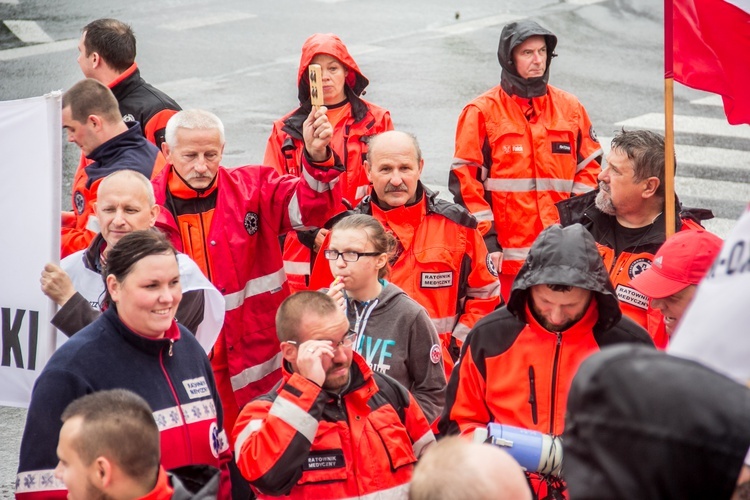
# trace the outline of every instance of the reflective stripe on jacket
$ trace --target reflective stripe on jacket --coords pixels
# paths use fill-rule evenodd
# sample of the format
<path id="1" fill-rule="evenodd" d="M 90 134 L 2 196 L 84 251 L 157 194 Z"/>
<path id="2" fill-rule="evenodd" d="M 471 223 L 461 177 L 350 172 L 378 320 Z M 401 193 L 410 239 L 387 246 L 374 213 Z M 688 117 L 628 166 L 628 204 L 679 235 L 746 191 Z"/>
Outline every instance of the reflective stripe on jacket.
<path id="1" fill-rule="evenodd" d="M 435 325 L 443 345 L 446 374 L 449 375 L 461 344 L 470 330 L 478 320 L 496 308 L 499 302 L 499 283 L 488 258 L 487 249 L 472 217 L 457 205 L 443 200 L 420 184 L 420 201 L 411 206 L 404 206 L 385 211 L 379 208 L 372 195 L 365 198 L 355 210 L 347 213 L 362 213 L 371 215 L 396 237 L 399 243 L 389 279 L 426 309 Z M 314 289 L 330 286 L 332 278 L 328 261 L 319 253 L 310 287 Z"/>
<path id="2" fill-rule="evenodd" d="M 205 236 L 212 269 L 211 281 L 224 296 L 227 311 L 222 333 L 227 352 L 228 369 L 237 404 L 240 408 L 255 397 L 268 391 L 280 378 L 280 354 L 275 328 L 275 313 L 281 302 L 289 295 L 277 237 L 293 228 L 305 230 L 306 224 L 322 224 L 330 209 L 340 203 L 340 192 L 336 180 L 343 168 L 336 159 L 334 167 L 310 166 L 305 160 L 306 173 L 303 177 L 280 176 L 271 167 L 249 166 L 230 169 L 219 167 L 216 180 L 218 194 L 210 228 Z M 160 176 L 153 181 L 158 204 L 164 206 L 167 196 L 167 186 L 173 166 L 169 165 Z M 156 225 L 178 236 L 179 230 L 167 205 L 160 214 Z"/>
<path id="3" fill-rule="evenodd" d="M 573 95 L 548 85 L 546 95 L 532 98 L 534 115 L 528 121 L 517 101 L 498 86 L 478 97 L 464 108 L 457 125 L 454 160 L 449 176 L 449 186 L 456 202 L 466 207 L 477 219 L 489 251 L 504 251 L 502 273 L 516 275 L 538 233 L 557 220 L 556 202 L 596 188 L 602 152 L 585 109 Z"/>
<path id="4" fill-rule="evenodd" d="M 385 375 L 373 373 L 361 356 L 353 352 L 349 387 L 341 397 L 331 395 L 309 380 L 284 368 L 283 380 L 272 391 L 250 403 L 242 410 L 235 427 L 235 456 L 239 468 L 262 499 L 267 497 L 340 499 L 347 498 L 406 498 L 414 465 L 424 449 L 435 439 L 427 421 L 412 395 L 393 379 Z"/>

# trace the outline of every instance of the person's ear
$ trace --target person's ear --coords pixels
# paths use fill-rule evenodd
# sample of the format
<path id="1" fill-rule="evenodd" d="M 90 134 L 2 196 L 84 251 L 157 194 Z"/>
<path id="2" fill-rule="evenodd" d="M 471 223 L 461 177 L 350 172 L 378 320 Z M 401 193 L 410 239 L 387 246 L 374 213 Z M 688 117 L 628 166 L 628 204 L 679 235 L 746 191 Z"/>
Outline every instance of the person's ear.
<path id="1" fill-rule="evenodd" d="M 113 471 L 112 464 L 109 459 L 103 456 L 98 456 L 92 464 L 93 470 L 93 476 L 92 481 L 94 485 L 98 487 L 98 489 L 103 490 L 111 486 L 113 479 Z"/>
<path id="2" fill-rule="evenodd" d="M 169 158 L 170 154 L 170 149 L 169 144 L 165 141 L 161 143 L 161 148 L 163 156 L 164 156 L 168 163 L 172 163 Z"/>
<path id="3" fill-rule="evenodd" d="M 376 257 L 376 268 L 379 270 L 383 268 L 387 265 L 388 260 L 388 256 L 385 252 Z"/>
<path id="4" fill-rule="evenodd" d="M 286 342 L 282 342 L 280 346 L 282 355 L 286 361 L 290 362 L 294 365 L 296 364 L 297 354 L 297 346 Z"/>
<path id="5" fill-rule="evenodd" d="M 161 206 L 157 204 L 155 204 L 150 208 L 150 212 L 149 227 L 153 227 L 155 224 L 157 218 L 161 210 Z"/>
<path id="6" fill-rule="evenodd" d="M 87 123 L 91 124 L 95 131 L 99 131 L 102 130 L 103 126 L 103 120 L 97 115 L 92 115 L 94 114 L 87 116 Z"/>
<path id="7" fill-rule="evenodd" d="M 371 166 L 367 160 L 363 161 L 363 165 L 367 178 L 370 183 L 372 183 L 371 172 Z"/>
<path id="8" fill-rule="evenodd" d="M 109 274 L 106 278 L 106 283 L 107 289 L 110 295 L 112 302 L 117 303 L 119 299 L 121 285 L 113 274 Z"/>
<path id="9" fill-rule="evenodd" d="M 658 189 L 661 183 L 658 177 L 653 176 L 648 178 L 644 181 L 643 187 L 642 198 L 649 198 L 655 196 Z"/>

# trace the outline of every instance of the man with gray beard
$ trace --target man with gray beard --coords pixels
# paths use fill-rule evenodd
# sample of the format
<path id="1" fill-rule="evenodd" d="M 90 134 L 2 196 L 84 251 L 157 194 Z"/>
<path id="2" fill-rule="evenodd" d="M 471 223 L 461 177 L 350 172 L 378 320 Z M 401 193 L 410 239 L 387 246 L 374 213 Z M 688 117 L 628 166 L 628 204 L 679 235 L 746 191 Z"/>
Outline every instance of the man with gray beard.
<path id="1" fill-rule="evenodd" d="M 666 238 L 664 215 L 664 171 L 665 157 L 663 136 L 646 130 L 623 131 L 612 139 L 611 150 L 606 159 L 606 166 L 598 176 L 599 188 L 595 191 L 556 203 L 562 226 L 580 223 L 586 227 L 596 241 L 621 305 L 622 312 L 648 330 L 658 348 L 665 348 L 668 340 L 661 313 L 650 307 L 648 297 L 629 286 L 629 281 L 650 267 L 655 254 Z M 683 209 L 675 196 L 676 230 L 701 229 L 700 221 L 712 218 L 714 214 L 704 209 Z"/>

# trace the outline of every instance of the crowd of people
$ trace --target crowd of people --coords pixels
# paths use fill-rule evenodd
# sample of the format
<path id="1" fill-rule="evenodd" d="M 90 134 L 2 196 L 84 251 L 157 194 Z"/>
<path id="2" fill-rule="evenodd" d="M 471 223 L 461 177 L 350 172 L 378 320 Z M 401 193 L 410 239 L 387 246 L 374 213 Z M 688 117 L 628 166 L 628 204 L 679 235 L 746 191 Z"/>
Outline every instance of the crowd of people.
<path id="1" fill-rule="evenodd" d="M 51 357 L 34 386 L 21 448 L 16 493 L 18 499 L 396 498 L 621 499 L 750 498 L 750 390 L 700 364 L 663 353 L 723 242 L 699 225 L 711 212 L 676 205 L 677 221 L 665 220 L 664 137 L 646 130 L 623 130 L 615 137 L 603 167 L 602 150 L 585 108 L 574 96 L 548 83 L 558 37 L 532 20 L 505 25 L 499 40 L 500 84 L 468 103 L 460 114 L 448 183 L 455 202 L 444 201 L 421 182 L 424 161 L 416 135 L 395 129 L 389 112 L 360 97 L 369 83 L 339 36 L 315 33 L 303 44 L 298 75 L 298 107 L 273 124 L 262 166 L 223 167 L 224 123 L 208 110 L 186 109 L 142 79 L 135 61 L 135 38 L 128 24 L 102 18 L 82 28 L 78 62 L 86 78 L 64 92 L 62 127 L 82 152 L 72 191 L 73 213 L 62 213 L 62 262 L 44 266 L 41 289 L 60 309 L 51 322 L 69 337 Z M 312 105 L 308 66 L 320 65 L 324 105 Z M 678 233 L 667 239 L 666 223 Z"/>

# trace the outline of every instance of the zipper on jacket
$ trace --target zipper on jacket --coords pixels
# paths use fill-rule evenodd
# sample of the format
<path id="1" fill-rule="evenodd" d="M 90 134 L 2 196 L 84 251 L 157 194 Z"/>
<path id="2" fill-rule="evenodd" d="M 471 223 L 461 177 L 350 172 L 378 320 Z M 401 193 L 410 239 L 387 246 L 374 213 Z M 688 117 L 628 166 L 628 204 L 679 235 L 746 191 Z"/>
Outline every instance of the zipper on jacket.
<path id="1" fill-rule="evenodd" d="M 529 375 L 530 391 L 529 399 L 528 401 L 531 406 L 532 421 L 535 425 L 538 424 L 538 414 L 536 394 L 535 379 L 535 374 L 534 367 L 530 365 L 528 371 Z"/>
<path id="2" fill-rule="evenodd" d="M 559 357 L 560 351 L 561 349 L 562 333 L 558 332 L 554 358 L 552 375 L 551 392 L 550 421 L 550 434 L 554 434 L 555 414 L 555 400 L 557 380 Z"/>
<path id="3" fill-rule="evenodd" d="M 193 450 L 190 433 L 189 429 L 182 410 L 182 404 L 178 396 L 171 378 L 164 364 L 163 354 L 165 350 L 161 349 L 159 356 L 160 366 L 171 392 L 177 408 L 177 412 L 181 423 L 182 431 L 185 441 L 188 455 L 192 460 L 193 454 Z M 172 356 L 172 348 L 174 341 L 170 338 L 170 345 L 168 350 L 169 356 Z"/>
<path id="4" fill-rule="evenodd" d="M 209 256 L 207 245 L 207 239 L 208 235 L 205 230 L 202 213 L 199 213 L 198 216 L 200 222 L 201 232 L 201 239 L 203 246 L 204 252 L 204 256 L 206 263 L 207 279 L 212 282 L 210 257 Z"/>

